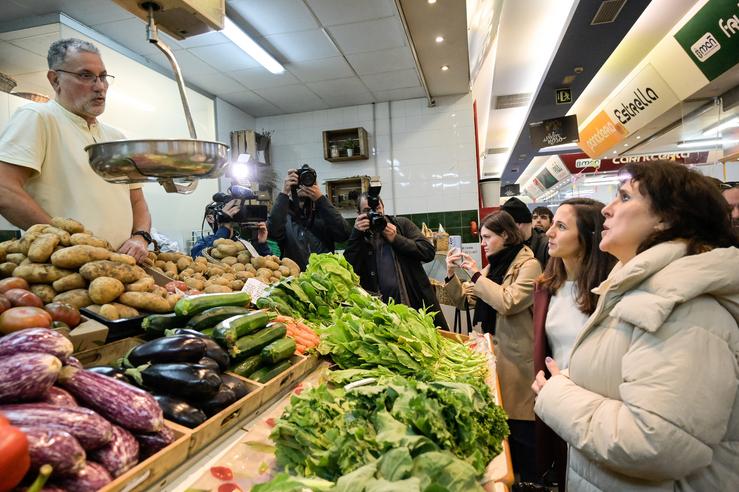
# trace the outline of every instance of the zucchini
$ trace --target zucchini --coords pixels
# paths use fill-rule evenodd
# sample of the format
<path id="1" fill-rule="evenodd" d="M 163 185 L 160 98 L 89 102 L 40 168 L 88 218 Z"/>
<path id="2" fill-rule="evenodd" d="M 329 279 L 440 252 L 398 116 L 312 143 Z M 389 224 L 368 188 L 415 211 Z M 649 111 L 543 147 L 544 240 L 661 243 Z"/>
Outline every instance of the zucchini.
<path id="1" fill-rule="evenodd" d="M 231 293 L 221 293 L 203 294 L 192 296 L 183 297 L 176 303 L 174 309 L 176 314 L 184 316 L 192 316 L 201 313 L 208 309 L 221 306 L 247 306 L 251 299 L 249 294 L 245 292 L 233 292 Z"/>
<path id="2" fill-rule="evenodd" d="M 262 358 L 260 354 L 259 354 L 248 357 L 239 363 L 232 366 L 230 370 L 240 376 L 244 377 L 248 377 L 252 373 L 258 369 L 262 364 Z"/>
<path id="3" fill-rule="evenodd" d="M 265 327 L 275 315 L 264 310 L 259 310 L 245 314 L 234 316 L 221 321 L 215 328 L 214 338 L 222 345 L 227 346 L 231 346 L 240 338 Z"/>
<path id="4" fill-rule="evenodd" d="M 284 323 L 270 323 L 263 329 L 256 333 L 239 338 L 233 346 L 229 348 L 229 355 L 235 359 L 241 359 L 247 356 L 259 353 L 261 349 L 273 341 L 286 336 L 287 329 Z"/>
<path id="5" fill-rule="evenodd" d="M 215 326 L 222 321 L 233 316 L 250 313 L 247 308 L 239 306 L 220 306 L 208 309 L 207 309 L 191 318 L 187 323 L 187 327 L 194 330 L 201 331 L 204 329 L 211 328 Z"/>
<path id="6" fill-rule="evenodd" d="M 168 314 L 155 314 L 145 317 L 142 321 L 141 328 L 148 334 L 157 337 L 164 336 L 166 330 L 184 327 L 190 317 L 182 316 L 172 313 Z"/>
<path id="7" fill-rule="evenodd" d="M 201 331 L 201 334 L 208 337 L 213 338 L 213 337 L 215 333 L 215 329 L 213 328 L 208 328 Z"/>
<path id="8" fill-rule="evenodd" d="M 285 337 L 272 342 L 266 346 L 262 348 L 260 354 L 265 363 L 274 364 L 288 358 L 293 355 L 296 349 L 296 344 L 293 339 Z"/>
<path id="9" fill-rule="evenodd" d="M 286 370 L 291 366 L 291 361 L 288 359 L 280 362 L 274 365 L 261 368 L 250 375 L 249 379 L 261 383 L 265 383 L 272 379 Z"/>

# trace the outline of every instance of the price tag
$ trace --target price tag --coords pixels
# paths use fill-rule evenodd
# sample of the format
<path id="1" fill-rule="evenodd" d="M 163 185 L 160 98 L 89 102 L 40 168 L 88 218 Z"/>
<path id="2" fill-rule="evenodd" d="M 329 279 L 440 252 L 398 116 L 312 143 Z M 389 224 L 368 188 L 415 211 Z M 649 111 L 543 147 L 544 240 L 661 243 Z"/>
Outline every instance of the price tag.
<path id="1" fill-rule="evenodd" d="M 265 296 L 269 285 L 255 278 L 249 278 L 245 283 L 242 289 L 242 292 L 246 292 L 250 295 L 252 302 L 253 302 Z"/>

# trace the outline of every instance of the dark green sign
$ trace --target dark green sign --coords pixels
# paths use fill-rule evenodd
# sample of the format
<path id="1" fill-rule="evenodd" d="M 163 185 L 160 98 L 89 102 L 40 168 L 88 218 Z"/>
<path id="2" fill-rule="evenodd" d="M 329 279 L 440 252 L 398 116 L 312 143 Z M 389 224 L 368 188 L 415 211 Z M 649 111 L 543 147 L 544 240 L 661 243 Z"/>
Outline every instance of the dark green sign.
<path id="1" fill-rule="evenodd" d="M 556 104 L 571 104 L 572 102 L 571 88 L 561 88 L 556 90 Z"/>
<path id="2" fill-rule="evenodd" d="M 709 0 L 675 35 L 676 40 L 709 80 L 713 80 L 739 63 L 739 3 L 735 0 Z"/>

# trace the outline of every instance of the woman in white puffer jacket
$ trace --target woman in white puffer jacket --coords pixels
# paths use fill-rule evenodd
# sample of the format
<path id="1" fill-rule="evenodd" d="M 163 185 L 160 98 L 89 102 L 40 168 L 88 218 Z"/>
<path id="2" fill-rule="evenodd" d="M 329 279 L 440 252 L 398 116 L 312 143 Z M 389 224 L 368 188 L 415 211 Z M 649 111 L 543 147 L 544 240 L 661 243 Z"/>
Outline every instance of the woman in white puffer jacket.
<path id="1" fill-rule="evenodd" d="M 569 444 L 567 485 L 569 491 L 739 491 L 739 255 L 726 204 L 713 183 L 682 165 L 662 161 L 630 164 L 624 168 L 618 195 L 603 211 L 605 219 L 601 249 L 616 256 L 619 262 L 606 280 L 594 291 L 600 295 L 599 304 L 576 340 L 567 374 L 560 372 L 553 361 L 546 361 L 552 376 L 548 381 L 541 371 L 531 387 L 538 394 L 534 412 Z"/>

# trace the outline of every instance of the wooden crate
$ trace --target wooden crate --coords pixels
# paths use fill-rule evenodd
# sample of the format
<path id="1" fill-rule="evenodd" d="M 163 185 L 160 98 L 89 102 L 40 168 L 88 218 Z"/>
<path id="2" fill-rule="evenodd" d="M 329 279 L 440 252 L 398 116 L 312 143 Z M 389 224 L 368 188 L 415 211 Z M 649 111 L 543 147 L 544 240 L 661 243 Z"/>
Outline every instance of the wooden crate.
<path id="1" fill-rule="evenodd" d="M 113 364 L 119 359 L 123 357 L 134 347 L 145 342 L 145 340 L 135 337 L 130 337 L 113 342 L 91 349 L 72 354 L 82 363 L 83 367 L 93 367 Z"/>
<path id="2" fill-rule="evenodd" d="M 165 448 L 146 459 L 98 491 L 101 492 L 131 492 L 142 491 L 146 489 L 161 490 L 172 478 L 164 476 L 181 464 L 187 459 L 191 432 L 190 430 L 173 422 L 165 421 L 165 425 L 171 428 L 177 436 L 175 441 Z"/>
<path id="3" fill-rule="evenodd" d="M 292 389 L 298 383 L 303 380 L 305 376 L 318 366 L 318 358 L 315 356 L 304 356 L 294 355 L 291 359 L 293 364 L 290 368 L 264 384 L 259 383 L 248 380 L 254 384 L 261 386 L 261 399 L 260 406 L 264 405 L 277 397 L 286 393 Z"/>

